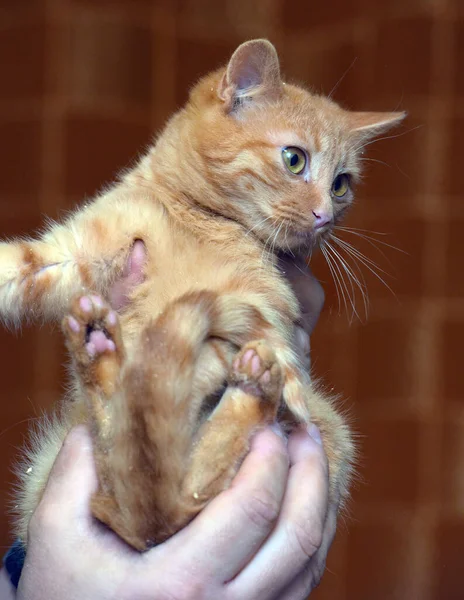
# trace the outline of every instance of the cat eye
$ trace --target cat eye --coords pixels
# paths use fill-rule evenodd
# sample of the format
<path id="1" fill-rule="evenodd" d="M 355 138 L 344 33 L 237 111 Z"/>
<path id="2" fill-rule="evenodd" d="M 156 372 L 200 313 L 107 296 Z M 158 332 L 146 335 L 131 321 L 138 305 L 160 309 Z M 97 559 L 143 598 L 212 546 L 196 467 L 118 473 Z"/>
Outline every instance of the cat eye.
<path id="1" fill-rule="evenodd" d="M 282 157 L 285 164 L 291 173 L 298 175 L 303 171 L 306 165 L 306 155 L 304 151 L 297 147 L 287 147 L 282 150 Z"/>
<path id="2" fill-rule="evenodd" d="M 332 193 L 338 198 L 342 198 L 346 194 L 349 189 L 350 185 L 350 179 L 348 174 L 342 173 L 337 176 L 334 181 L 332 185 Z"/>

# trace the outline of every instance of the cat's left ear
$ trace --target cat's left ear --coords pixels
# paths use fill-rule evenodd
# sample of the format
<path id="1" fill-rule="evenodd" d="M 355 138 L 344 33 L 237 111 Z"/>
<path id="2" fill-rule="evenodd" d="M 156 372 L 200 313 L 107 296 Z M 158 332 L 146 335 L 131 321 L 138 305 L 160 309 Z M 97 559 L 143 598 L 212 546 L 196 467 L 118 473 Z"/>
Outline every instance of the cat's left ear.
<path id="1" fill-rule="evenodd" d="M 387 130 L 401 122 L 406 116 L 407 112 L 349 112 L 348 120 L 350 131 L 356 136 L 367 139 L 371 138 Z"/>
<path id="2" fill-rule="evenodd" d="M 246 99 L 254 100 L 278 98 L 282 91 L 282 85 L 278 55 L 275 48 L 268 40 L 258 39 L 243 43 L 236 50 L 230 60 L 217 90 L 218 96 L 224 103 L 225 110 L 229 112 L 239 104 Z"/>

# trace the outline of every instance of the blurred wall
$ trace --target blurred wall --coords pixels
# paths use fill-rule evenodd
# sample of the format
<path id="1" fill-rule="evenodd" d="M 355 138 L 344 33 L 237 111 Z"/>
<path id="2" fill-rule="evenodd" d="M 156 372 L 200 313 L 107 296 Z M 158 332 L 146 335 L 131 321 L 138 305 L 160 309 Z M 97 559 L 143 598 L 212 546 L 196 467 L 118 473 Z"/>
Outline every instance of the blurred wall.
<path id="1" fill-rule="evenodd" d="M 460 73 L 464 59 L 464 3 L 460 0 L 291 0 L 156 0 L 1 0 L 0 11 L 0 235 L 24 234 L 42 225 L 44 214 L 55 218 L 100 187 L 134 159 L 176 107 L 181 105 L 196 78 L 224 61 L 240 41 L 265 35 L 277 44 L 286 77 L 310 83 L 316 90 L 329 93 L 345 73 L 333 96 L 349 108 L 386 110 L 407 109 L 411 117 L 390 138 L 368 147 L 365 182 L 358 191 L 357 204 L 349 220 L 350 227 L 371 231 L 379 243 L 372 245 L 354 232 L 340 234 L 369 257 L 363 269 L 370 300 L 369 317 L 359 322 L 338 298 L 330 275 L 320 256 L 313 266 L 327 291 L 326 309 L 312 341 L 315 372 L 346 397 L 361 443 L 360 477 L 346 523 L 341 523 L 323 583 L 313 598 L 349 600 L 395 599 L 450 600 L 464 597 L 461 562 L 464 551 L 464 382 L 459 365 L 464 328 L 462 260 L 464 207 L 461 197 L 463 188 L 464 81 Z M 24 328 L 19 337 L 0 331 L 0 369 L 3 387 L 0 439 L 2 484 L 0 501 L 5 507 L 11 486 L 11 466 L 30 420 L 52 405 L 64 388 L 63 353 L 60 336 L 49 328 Z M 9 528 L 6 515 L 0 526 L 1 544 L 9 544 Z M 375 260 L 392 294 L 368 269 Z M 355 304 L 362 317 L 363 303 L 359 294 Z"/>

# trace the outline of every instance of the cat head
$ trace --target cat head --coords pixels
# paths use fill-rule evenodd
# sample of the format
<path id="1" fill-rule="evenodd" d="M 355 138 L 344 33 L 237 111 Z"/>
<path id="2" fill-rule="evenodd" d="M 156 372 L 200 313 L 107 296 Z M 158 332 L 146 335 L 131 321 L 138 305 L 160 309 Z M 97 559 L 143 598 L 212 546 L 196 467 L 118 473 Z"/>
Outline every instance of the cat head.
<path id="1" fill-rule="evenodd" d="M 366 143 L 372 138 L 402 120 L 406 113 L 353 112 L 345 110 L 328 98 L 313 94 L 301 87 L 285 83 L 281 78 L 279 60 L 274 46 L 268 40 L 253 40 L 238 46 L 226 67 L 204 78 L 192 91 L 185 114 L 194 117 L 190 119 L 189 139 L 201 159 L 204 177 L 208 180 L 210 193 L 204 194 L 201 201 L 204 205 L 240 222 L 264 242 L 284 250 L 308 247 L 329 232 L 353 202 L 353 186 L 360 174 L 360 156 Z"/>

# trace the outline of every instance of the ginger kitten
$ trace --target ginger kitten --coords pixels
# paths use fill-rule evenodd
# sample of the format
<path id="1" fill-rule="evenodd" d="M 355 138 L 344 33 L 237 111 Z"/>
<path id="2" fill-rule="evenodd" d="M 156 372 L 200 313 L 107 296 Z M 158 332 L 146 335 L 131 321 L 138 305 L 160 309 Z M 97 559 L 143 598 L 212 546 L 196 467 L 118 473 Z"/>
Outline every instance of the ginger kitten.
<path id="1" fill-rule="evenodd" d="M 326 98 L 282 81 L 277 53 L 269 41 L 255 40 L 240 45 L 226 67 L 206 76 L 192 90 L 188 104 L 173 117 L 149 152 L 112 188 L 81 207 L 64 222 L 51 225 L 39 238 L 0 243 L 0 316 L 6 324 L 18 325 L 22 320 L 61 320 L 72 362 L 72 392 L 64 400 L 57 417 L 40 434 L 22 470 L 17 533 L 26 544 L 28 519 L 39 501 L 54 460 L 68 429 L 81 422 L 91 429 L 100 488 L 92 500 L 92 513 L 140 551 L 166 539 L 193 518 L 212 497 L 228 486 L 246 452 L 254 430 L 278 419 L 287 431 L 298 424 L 314 422 L 320 428 L 330 467 L 330 503 L 337 506 L 347 497 L 354 450 L 349 428 L 330 400 L 314 388 L 292 345 L 294 329 L 300 318 L 300 308 L 293 292 L 277 266 L 277 251 L 307 252 L 340 220 L 353 201 L 352 184 L 359 175 L 359 155 L 366 141 L 404 118 L 402 113 L 348 112 Z M 109 291 L 118 285 L 130 252 L 137 283 L 118 311 L 109 305 Z"/>

